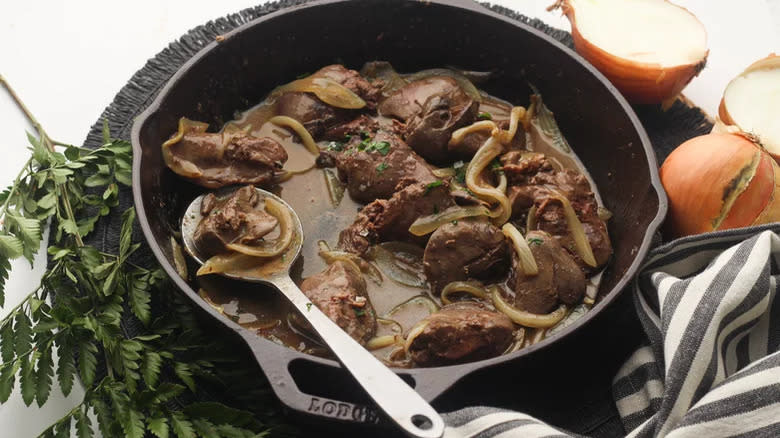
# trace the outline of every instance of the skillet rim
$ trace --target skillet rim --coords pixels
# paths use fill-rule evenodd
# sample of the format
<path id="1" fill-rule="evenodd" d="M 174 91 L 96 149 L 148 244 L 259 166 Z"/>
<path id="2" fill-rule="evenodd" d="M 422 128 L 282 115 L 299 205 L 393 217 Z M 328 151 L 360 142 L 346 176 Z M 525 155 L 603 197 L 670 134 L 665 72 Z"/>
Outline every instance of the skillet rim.
<path id="1" fill-rule="evenodd" d="M 427 0 L 423 2 L 464 10 L 469 13 L 484 15 L 491 19 L 497 19 L 516 27 L 547 43 L 578 63 L 600 83 L 611 94 L 630 121 L 641 143 L 647 160 L 650 182 L 647 193 L 640 194 L 649 198 L 655 193 L 658 205 L 655 216 L 647 225 L 643 239 L 637 249 L 632 262 L 617 282 L 590 311 L 554 335 L 536 344 L 513 353 L 479 361 L 441 367 L 419 368 L 392 368 L 396 373 L 410 376 L 418 383 L 424 379 L 423 375 L 446 376 L 447 384 L 437 392 L 426 397 L 432 400 L 469 373 L 520 359 L 547 348 L 587 325 L 622 294 L 632 281 L 650 249 L 654 235 L 658 230 L 666 215 L 668 208 L 668 199 L 661 185 L 657 160 L 647 133 L 633 109 L 608 79 L 580 55 L 556 39 L 529 25 L 500 14 L 469 0 Z M 229 41 L 233 36 L 247 31 L 277 17 L 304 9 L 360 1 L 356 0 L 314 0 L 301 4 L 290 6 L 254 19 L 225 34 L 220 42 L 212 41 L 184 63 L 167 81 L 146 109 L 135 118 L 131 133 L 133 152 L 132 181 L 133 199 L 142 232 L 155 257 L 177 288 L 213 318 L 242 337 L 251 349 L 255 351 L 257 341 L 261 350 L 272 352 L 275 347 L 285 357 L 281 360 L 287 364 L 299 359 L 342 369 L 337 361 L 307 354 L 279 345 L 224 317 L 199 297 L 192 287 L 178 275 L 176 269 L 165 256 L 151 229 L 144 205 L 141 187 L 142 157 L 141 133 L 147 122 L 157 114 L 170 91 L 188 70 L 203 60 L 220 45 Z M 416 0 L 395 0 L 403 2 L 420 3 Z M 267 361 L 278 360 L 273 354 Z"/>

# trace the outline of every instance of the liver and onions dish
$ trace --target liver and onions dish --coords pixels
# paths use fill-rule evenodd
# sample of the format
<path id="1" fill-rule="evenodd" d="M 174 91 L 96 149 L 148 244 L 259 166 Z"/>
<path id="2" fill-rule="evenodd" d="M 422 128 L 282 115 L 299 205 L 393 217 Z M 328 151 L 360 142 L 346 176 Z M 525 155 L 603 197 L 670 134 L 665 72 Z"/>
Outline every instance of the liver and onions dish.
<path id="1" fill-rule="evenodd" d="M 360 72 L 333 64 L 273 90 L 262 103 L 210 134 L 205 123 L 181 119 L 178 132 L 161 146 L 165 162 L 174 173 L 210 190 L 230 186 L 237 188 L 208 195 L 201 204 L 202 219 L 195 237 L 199 249 L 211 257 L 193 278 L 203 298 L 228 317 L 270 339 L 300 351 L 327 356 L 328 352 L 284 299 L 250 285 L 209 274 L 266 267 L 287 256 L 286 249 L 295 238 L 284 207 L 270 199 L 260 199 L 252 184 L 274 192 L 288 202 L 301 218 L 305 237 L 301 255 L 291 274 L 309 299 L 351 336 L 391 366 L 405 367 L 450 365 L 493 357 L 530 346 L 575 320 L 594 304 L 600 272 L 613 254 L 607 227 L 609 212 L 602 207 L 594 185 L 567 143 L 538 93 L 531 95 L 528 107 L 514 106 L 475 87 L 487 75 L 450 69 L 427 70 L 411 74 L 399 74 L 387 62 L 369 62 Z"/>

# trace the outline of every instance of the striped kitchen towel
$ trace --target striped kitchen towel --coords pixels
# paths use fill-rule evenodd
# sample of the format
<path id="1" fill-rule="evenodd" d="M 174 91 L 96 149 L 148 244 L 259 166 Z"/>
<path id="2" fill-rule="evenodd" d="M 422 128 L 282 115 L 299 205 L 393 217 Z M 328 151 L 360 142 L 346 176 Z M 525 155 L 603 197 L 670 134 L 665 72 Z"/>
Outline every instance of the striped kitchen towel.
<path id="1" fill-rule="evenodd" d="M 733 230 L 680 239 L 658 248 L 650 254 L 634 284 L 634 297 L 638 314 L 648 338 L 648 345 L 637 350 L 622 367 L 613 381 L 613 395 L 628 437 L 710 438 L 715 437 L 780 437 L 780 299 L 776 299 L 780 268 L 780 225 Z M 444 415 L 447 422 L 446 438 L 570 437 L 575 436 L 524 414 L 492 408 L 471 407 Z"/>

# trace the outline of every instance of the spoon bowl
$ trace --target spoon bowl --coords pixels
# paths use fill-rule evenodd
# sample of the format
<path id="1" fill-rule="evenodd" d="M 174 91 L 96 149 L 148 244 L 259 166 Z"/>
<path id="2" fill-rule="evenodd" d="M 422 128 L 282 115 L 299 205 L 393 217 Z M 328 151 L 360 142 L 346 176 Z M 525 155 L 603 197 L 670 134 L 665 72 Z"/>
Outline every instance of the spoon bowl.
<path id="1" fill-rule="evenodd" d="M 294 306 L 348 371 L 387 416 L 409 436 L 421 438 L 440 438 L 444 432 L 444 422 L 438 414 L 418 393 L 318 309 L 290 278 L 289 269 L 300 254 L 303 241 L 303 229 L 298 215 L 285 201 L 270 192 L 256 188 L 257 194 L 264 200 L 269 198 L 277 201 L 292 214 L 293 239 L 289 247 L 279 256 L 267 259 L 257 258 L 257 265 L 250 268 L 243 267 L 238 272 L 220 272 L 219 275 L 238 280 L 271 285 L 284 295 Z M 205 195 L 201 195 L 191 202 L 186 210 L 181 226 L 181 231 L 185 249 L 195 261 L 202 265 L 209 259 L 200 252 L 194 239 L 195 231 L 204 217 L 201 213 L 201 205 Z M 235 188 L 216 191 L 217 198 L 228 196 Z"/>

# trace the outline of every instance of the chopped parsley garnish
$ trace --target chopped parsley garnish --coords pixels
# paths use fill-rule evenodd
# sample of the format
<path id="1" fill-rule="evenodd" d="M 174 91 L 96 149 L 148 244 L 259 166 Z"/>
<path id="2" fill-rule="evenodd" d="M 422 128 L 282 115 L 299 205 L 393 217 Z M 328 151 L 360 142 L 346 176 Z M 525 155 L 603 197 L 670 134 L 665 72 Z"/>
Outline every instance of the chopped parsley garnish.
<path id="1" fill-rule="evenodd" d="M 383 162 L 376 167 L 376 170 L 379 175 L 380 174 L 386 170 L 389 166 L 387 163 Z"/>
<path id="2" fill-rule="evenodd" d="M 426 188 L 424 194 L 426 195 L 433 189 L 439 187 L 443 185 L 443 181 L 441 180 L 437 180 L 435 181 L 430 183 L 426 185 Z"/>
<path id="3" fill-rule="evenodd" d="M 328 144 L 327 149 L 329 151 L 334 151 L 339 152 L 343 151 L 344 148 L 344 144 L 340 142 L 332 141 Z"/>
<path id="4" fill-rule="evenodd" d="M 365 315 L 365 311 L 362 309 L 358 308 L 354 308 L 355 315 L 359 317 L 361 317 Z"/>
<path id="5" fill-rule="evenodd" d="M 498 158 L 496 158 L 491 162 L 490 167 L 491 165 L 491 170 L 499 175 L 503 173 L 503 167 Z"/>
<path id="6" fill-rule="evenodd" d="M 372 143 L 370 139 L 368 138 L 365 139 L 361 141 L 361 142 L 358 146 L 358 150 L 363 151 L 370 147 L 371 143 Z"/>
<path id="7" fill-rule="evenodd" d="M 451 223 L 454 225 L 457 225 L 458 224 L 458 220 L 453 220 Z"/>
<path id="8" fill-rule="evenodd" d="M 455 177 L 454 177 L 457 182 L 461 184 L 465 184 L 465 178 L 467 166 L 463 161 L 458 161 L 453 164 L 453 168 L 455 171 Z"/>
<path id="9" fill-rule="evenodd" d="M 345 134 L 344 137 L 344 141 L 347 142 L 351 139 L 352 135 L 348 134 Z"/>
<path id="10" fill-rule="evenodd" d="M 477 117 L 479 121 L 480 120 L 492 120 L 492 116 L 490 113 L 484 112 L 480 112 Z"/>
<path id="11" fill-rule="evenodd" d="M 529 244 L 534 245 L 542 245 L 544 241 L 540 238 L 529 238 L 528 241 Z"/>
<path id="12" fill-rule="evenodd" d="M 307 311 L 310 311 L 313 304 L 314 303 L 309 302 L 307 303 L 306 304 Z"/>
<path id="13" fill-rule="evenodd" d="M 370 145 L 370 149 L 375 150 L 381 154 L 381 155 L 386 156 L 389 152 L 391 145 L 389 142 L 385 141 L 381 141 L 379 142 L 375 142 Z"/>
<path id="14" fill-rule="evenodd" d="M 362 130 L 364 131 L 360 131 L 360 133 L 359 133 L 362 139 L 365 140 L 370 139 L 370 134 L 368 131 Z"/>

